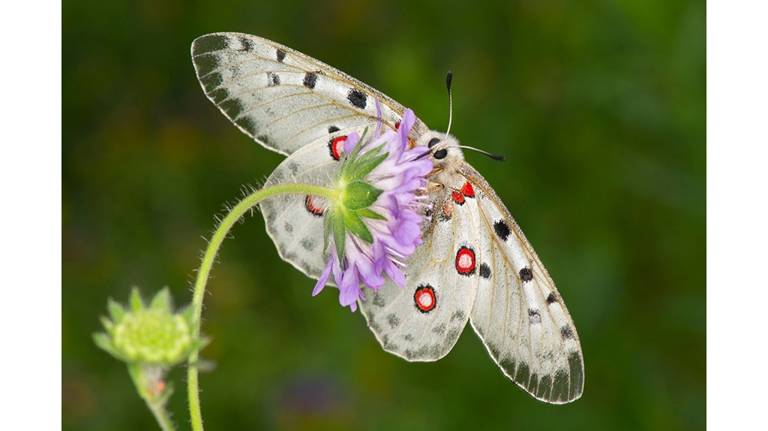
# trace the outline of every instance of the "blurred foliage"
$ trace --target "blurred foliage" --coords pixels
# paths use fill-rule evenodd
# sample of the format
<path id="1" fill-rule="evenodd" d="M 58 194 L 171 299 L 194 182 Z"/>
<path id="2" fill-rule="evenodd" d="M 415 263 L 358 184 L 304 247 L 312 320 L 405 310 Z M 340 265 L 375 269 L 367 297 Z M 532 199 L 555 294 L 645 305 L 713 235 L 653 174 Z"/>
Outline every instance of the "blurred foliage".
<path id="1" fill-rule="evenodd" d="M 90 340 L 108 297 L 126 298 L 131 286 L 169 286 L 177 305 L 189 301 L 193 269 L 223 203 L 238 196 L 241 183 L 258 183 L 282 160 L 238 132 L 204 96 L 194 76 L 188 49 L 195 36 L 214 31 L 243 31 L 276 40 L 340 68 L 404 103 L 434 128 L 444 128 L 448 117 L 442 77 L 447 69 L 454 69 L 454 133 L 465 143 L 508 156 L 502 164 L 471 153 L 467 157 L 494 186 L 526 232 L 560 288 L 579 329 L 587 368 L 584 398 L 567 406 L 551 406 L 537 402 L 504 378 L 469 327 L 449 356 L 434 364 L 410 364 L 382 351 L 360 316 L 338 306 L 335 293 L 309 297 L 313 282 L 279 259 L 258 215 L 235 228 L 235 238 L 225 242 L 206 300 L 204 332 L 213 338 L 203 355 L 218 365 L 202 378 L 203 413 L 210 429 L 608 429 L 703 429 L 705 422 L 705 7 L 704 1 L 548 1 L 468 2 L 232 1 L 66 0 L 63 6 L 63 187 L 63 313 L 63 425 L 68 430 L 138 430 L 156 426 L 133 390 L 124 366 L 100 350 Z M 182 430 L 188 426 L 183 390 L 174 396 L 171 407 Z M 182 368 L 172 375 L 183 382 Z"/>

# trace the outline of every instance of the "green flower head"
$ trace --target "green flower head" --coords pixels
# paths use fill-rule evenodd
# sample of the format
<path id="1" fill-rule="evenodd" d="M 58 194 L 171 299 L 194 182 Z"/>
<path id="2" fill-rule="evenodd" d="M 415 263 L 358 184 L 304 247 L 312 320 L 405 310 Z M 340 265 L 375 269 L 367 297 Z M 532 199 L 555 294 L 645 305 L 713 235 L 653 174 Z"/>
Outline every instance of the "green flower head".
<path id="1" fill-rule="evenodd" d="M 194 350 L 199 349 L 205 344 L 203 340 L 193 338 L 192 331 L 193 325 L 191 313 L 186 310 L 175 314 L 172 309 L 170 293 L 166 287 L 157 293 L 147 306 L 142 299 L 138 289 L 134 288 L 131 293 L 129 306 L 127 309 L 120 304 L 110 299 L 108 303 L 110 318 L 102 317 L 102 323 L 106 331 L 94 334 L 94 342 L 101 348 L 120 360 L 133 364 L 145 364 L 169 367 L 184 361 Z"/>

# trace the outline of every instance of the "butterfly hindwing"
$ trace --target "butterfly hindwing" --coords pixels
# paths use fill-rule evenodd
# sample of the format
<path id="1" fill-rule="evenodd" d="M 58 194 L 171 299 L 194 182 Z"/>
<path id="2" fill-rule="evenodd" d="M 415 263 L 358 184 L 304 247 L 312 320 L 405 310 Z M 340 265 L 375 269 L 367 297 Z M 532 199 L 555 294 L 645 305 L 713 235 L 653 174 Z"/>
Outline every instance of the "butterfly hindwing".
<path id="1" fill-rule="evenodd" d="M 477 192 L 478 207 L 484 234 L 492 239 L 488 260 L 479 264 L 486 266 L 471 314 L 471 324 L 486 346 L 491 356 L 507 376 L 538 399 L 553 403 L 571 402 L 582 395 L 584 374 L 581 349 L 577 333 L 569 314 L 553 282 L 514 220 L 485 180 L 473 169 L 465 164 L 462 170 Z"/>
<path id="2" fill-rule="evenodd" d="M 323 218 L 326 210 L 326 201 L 320 197 L 296 194 L 282 194 L 263 201 L 260 206 L 265 218 L 267 231 L 275 243 L 281 257 L 309 276 L 317 279 L 325 266 Z M 339 131 L 332 131 L 325 136 L 310 143 L 291 154 L 277 167 L 266 181 L 265 186 L 282 183 L 295 183 L 321 185 L 330 187 L 337 176 L 344 154 L 344 144 L 348 135 Z M 351 130 L 362 136 L 366 129 Z"/>
<path id="3" fill-rule="evenodd" d="M 290 154 L 307 144 L 323 137 L 333 128 L 342 132 L 376 124 L 380 108 L 383 125 L 393 128 L 403 115 L 404 108 L 389 97 L 328 65 L 282 45 L 260 37 L 238 33 L 215 33 L 198 37 L 192 44 L 192 56 L 197 76 L 206 95 L 242 131 L 262 145 L 279 153 Z M 418 119 L 411 135 L 422 133 L 427 129 Z"/>
<path id="4" fill-rule="evenodd" d="M 469 197 L 460 205 L 453 201 L 449 193 L 435 200 L 432 219 L 423 243 L 409 260 L 406 269 L 406 288 L 397 287 L 389 281 L 379 290 L 364 289 L 365 299 L 360 302 L 361 310 L 370 328 L 385 350 L 410 361 L 434 361 L 443 357 L 452 349 L 468 320 L 478 283 L 477 264 L 487 246 L 473 234 L 480 227 L 476 202 Z"/>

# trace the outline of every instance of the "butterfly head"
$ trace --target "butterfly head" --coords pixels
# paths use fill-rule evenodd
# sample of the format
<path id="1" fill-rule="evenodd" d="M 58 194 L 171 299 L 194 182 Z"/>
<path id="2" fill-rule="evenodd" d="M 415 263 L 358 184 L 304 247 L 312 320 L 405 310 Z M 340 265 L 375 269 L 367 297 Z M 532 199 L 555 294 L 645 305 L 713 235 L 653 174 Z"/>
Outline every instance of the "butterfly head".
<path id="1" fill-rule="evenodd" d="M 464 160 L 463 153 L 459 146 L 458 140 L 453 137 L 442 132 L 434 131 L 429 131 L 420 137 L 416 144 L 428 148 L 430 152 L 426 156 L 431 158 L 435 167 L 444 169 L 448 167 Z"/>

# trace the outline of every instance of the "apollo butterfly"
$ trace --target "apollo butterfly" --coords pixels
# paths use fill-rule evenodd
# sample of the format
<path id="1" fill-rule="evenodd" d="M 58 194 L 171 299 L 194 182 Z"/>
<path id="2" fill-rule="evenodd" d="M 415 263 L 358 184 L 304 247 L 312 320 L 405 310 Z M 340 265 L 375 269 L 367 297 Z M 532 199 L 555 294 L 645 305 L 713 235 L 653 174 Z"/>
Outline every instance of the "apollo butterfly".
<path id="1" fill-rule="evenodd" d="M 579 339 L 565 304 L 539 258 L 504 205 L 486 180 L 465 161 L 457 139 L 449 134 L 428 129 L 418 118 L 408 137 L 412 145 L 423 146 L 434 164 L 427 189 L 429 204 L 422 236 L 424 241 L 407 263 L 405 290 L 388 282 L 378 290 L 364 289 L 365 297 L 359 304 L 368 325 L 385 350 L 410 361 L 436 361 L 450 352 L 468 321 L 505 375 L 538 399 L 552 403 L 567 403 L 582 396 L 585 371 Z M 237 127 L 264 147 L 288 156 L 269 177 L 267 184 L 289 181 L 326 185 L 338 170 L 346 136 L 379 126 L 398 130 L 405 108 L 384 94 L 334 68 L 287 47 L 259 37 L 236 33 L 215 33 L 199 37 L 192 43 L 192 57 L 197 76 L 206 95 Z M 323 201 L 309 196 L 281 195 L 261 203 L 268 233 L 276 245 L 281 257 L 312 278 L 318 278 L 326 264 L 323 254 Z"/>

